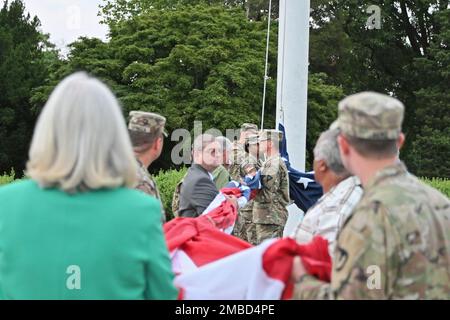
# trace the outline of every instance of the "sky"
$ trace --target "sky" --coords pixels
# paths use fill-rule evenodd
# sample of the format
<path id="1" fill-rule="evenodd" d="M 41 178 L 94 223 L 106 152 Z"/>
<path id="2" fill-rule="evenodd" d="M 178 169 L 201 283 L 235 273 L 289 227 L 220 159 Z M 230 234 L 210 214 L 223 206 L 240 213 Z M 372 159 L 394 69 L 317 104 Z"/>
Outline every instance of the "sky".
<path id="1" fill-rule="evenodd" d="M 37 15 L 41 22 L 41 28 L 44 33 L 49 33 L 51 42 L 61 49 L 63 53 L 67 53 L 66 46 L 81 36 L 96 37 L 105 40 L 108 30 L 106 26 L 99 23 L 100 19 L 97 15 L 99 10 L 98 6 L 104 1 L 100 0 L 22 0 L 25 4 L 26 9 L 32 16 Z"/>

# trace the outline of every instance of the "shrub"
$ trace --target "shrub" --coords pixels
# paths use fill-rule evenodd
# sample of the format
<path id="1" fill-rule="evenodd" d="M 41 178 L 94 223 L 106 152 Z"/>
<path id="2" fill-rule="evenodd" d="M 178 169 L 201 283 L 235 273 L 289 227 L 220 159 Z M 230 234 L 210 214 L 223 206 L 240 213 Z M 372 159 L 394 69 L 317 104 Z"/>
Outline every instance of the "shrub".
<path id="1" fill-rule="evenodd" d="M 0 175 L 0 185 L 4 185 L 13 182 L 15 180 L 15 176 L 16 176 L 14 169 L 11 169 L 11 170 L 9 174 L 5 173 L 2 175 Z"/>
<path id="2" fill-rule="evenodd" d="M 161 196 L 163 205 L 166 213 L 167 221 L 168 221 L 174 218 L 171 207 L 173 195 L 177 184 L 181 181 L 187 172 L 187 168 L 184 167 L 179 170 L 171 169 L 172 170 L 162 171 L 162 170 L 154 177 L 157 185 L 159 189 Z"/>
<path id="3" fill-rule="evenodd" d="M 428 184 L 434 188 L 438 190 L 445 195 L 450 198 L 450 181 L 449 179 L 435 178 L 430 179 L 428 178 L 422 178 L 421 180 Z"/>

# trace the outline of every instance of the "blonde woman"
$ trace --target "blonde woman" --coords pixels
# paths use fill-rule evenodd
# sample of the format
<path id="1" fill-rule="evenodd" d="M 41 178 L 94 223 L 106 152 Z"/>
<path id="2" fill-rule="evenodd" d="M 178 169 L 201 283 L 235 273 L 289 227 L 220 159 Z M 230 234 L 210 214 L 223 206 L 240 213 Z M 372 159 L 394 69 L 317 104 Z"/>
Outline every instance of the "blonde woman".
<path id="1" fill-rule="evenodd" d="M 127 130 L 117 99 L 104 84 L 84 73 L 76 73 L 63 80 L 52 93 L 38 120 L 30 148 L 27 175 L 29 179 L 0 188 L 0 298 L 5 299 L 172 299 L 177 297 L 177 291 L 173 285 L 173 275 L 160 221 L 160 205 L 156 200 L 132 189 L 135 184 L 137 167 Z"/>

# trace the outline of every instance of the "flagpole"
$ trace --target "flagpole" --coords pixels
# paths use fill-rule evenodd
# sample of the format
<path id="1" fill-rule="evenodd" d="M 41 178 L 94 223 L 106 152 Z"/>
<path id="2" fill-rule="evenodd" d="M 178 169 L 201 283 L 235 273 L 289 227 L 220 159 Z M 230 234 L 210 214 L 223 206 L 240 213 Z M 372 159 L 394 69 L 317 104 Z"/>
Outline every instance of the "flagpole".
<path id="1" fill-rule="evenodd" d="M 306 153 L 307 98 L 308 80 L 309 31 L 310 5 L 310 0 L 280 0 L 279 11 L 278 59 L 277 90 L 277 108 L 276 121 L 284 123 L 286 137 L 289 148 L 289 159 L 292 167 L 300 171 L 305 171 Z M 296 229 L 303 217 L 303 211 L 294 204 L 287 206 L 289 216 L 283 232 L 284 236 L 290 236 Z"/>
<path id="2" fill-rule="evenodd" d="M 301 171 L 305 171 L 306 153 L 307 98 L 308 78 L 309 32 L 310 4 L 310 0 L 280 0 L 279 13 L 278 61 L 277 90 L 277 113 L 276 120 L 279 121 L 284 115 L 284 124 L 289 147 L 290 162 L 293 167 Z"/>

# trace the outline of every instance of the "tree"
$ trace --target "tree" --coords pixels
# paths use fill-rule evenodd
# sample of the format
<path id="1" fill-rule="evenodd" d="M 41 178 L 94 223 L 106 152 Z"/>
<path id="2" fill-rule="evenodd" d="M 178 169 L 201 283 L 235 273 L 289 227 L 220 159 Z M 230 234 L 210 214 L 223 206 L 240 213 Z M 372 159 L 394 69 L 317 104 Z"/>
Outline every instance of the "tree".
<path id="1" fill-rule="evenodd" d="M 328 128 L 337 117 L 337 107 L 338 103 L 344 96 L 343 89 L 330 84 L 327 74 L 322 73 L 317 74 L 310 74 L 308 81 L 308 94 L 307 117 L 306 158 L 306 168 L 313 169 L 312 166 L 314 158 L 313 150 L 318 139 L 321 133 Z"/>
<path id="2" fill-rule="evenodd" d="M 265 54 L 266 26 L 264 22 L 252 22 L 246 19 L 244 11 L 239 8 L 226 8 L 222 6 L 199 5 L 182 7 L 172 10 L 162 10 L 152 9 L 110 26 L 110 41 L 106 43 L 98 39 L 82 38 L 72 44 L 68 59 L 53 72 L 52 83 L 35 91 L 33 101 L 42 105 L 57 82 L 69 73 L 79 70 L 85 70 L 106 82 L 118 96 L 124 107 L 124 114 L 126 118 L 131 110 L 153 111 L 165 115 L 168 119 L 167 126 L 169 130 L 180 128 L 192 130 L 195 119 L 203 122 L 203 129 L 218 128 L 224 135 L 226 129 L 238 128 L 242 122 L 260 122 Z M 272 79 L 268 81 L 267 115 L 266 122 L 274 124 L 275 113 L 276 61 L 277 31 L 275 26 L 272 30 L 271 47 L 269 57 L 270 69 L 269 75 Z M 156 166 L 169 167 L 170 143 L 162 158 Z"/>
<path id="3" fill-rule="evenodd" d="M 25 15 L 25 8 L 22 1 L 16 0 L 10 3 L 5 1 L 0 12 L 0 130 L 0 172 L 9 171 L 13 166 L 20 174 L 24 168 L 30 139 L 36 116 L 32 111 L 32 105 L 30 101 L 32 89 L 45 83 L 48 72 L 48 66 L 58 57 L 47 37 L 38 30 L 40 23 L 37 17 L 32 18 L 29 14 Z"/>
<path id="4" fill-rule="evenodd" d="M 419 175 L 449 177 L 448 172 L 441 163 L 450 157 L 445 139 L 435 139 L 440 135 L 445 135 L 445 128 L 449 126 L 448 109 L 448 93 L 444 87 L 448 80 L 448 70 L 449 66 L 448 51 L 449 13 L 448 0 L 398 0 L 394 1 L 380 0 L 312 0 L 310 60 L 312 73 L 322 72 L 327 74 L 331 83 L 341 86 L 346 94 L 369 90 L 387 93 L 395 96 L 405 103 L 406 111 L 403 128 L 407 135 L 407 142 L 402 151 L 402 157 L 413 172 Z M 367 26 L 367 21 L 370 15 L 367 11 L 370 5 L 377 5 L 381 10 L 381 28 L 370 30 Z M 427 139 L 427 148 L 421 147 L 423 139 Z M 429 159 L 429 161 L 419 163 L 420 159 Z M 425 131 L 425 126 L 434 129 Z"/>
<path id="5" fill-rule="evenodd" d="M 416 135 L 406 155 L 410 168 L 424 176 L 450 177 L 450 168 L 448 164 L 450 156 L 450 93 L 447 88 L 450 81 L 450 52 L 449 48 L 450 38 L 450 10 L 445 10 L 436 15 L 441 31 L 431 40 L 427 56 L 415 59 L 412 68 L 412 73 L 419 89 L 414 92 L 417 102 L 417 106 L 414 121 Z"/>
<path id="6" fill-rule="evenodd" d="M 99 15 L 103 17 L 103 22 L 109 25 L 112 25 L 138 15 L 143 14 L 150 10 L 173 10 L 179 7 L 181 8 L 188 5 L 194 6 L 197 5 L 205 5 L 214 6 L 221 5 L 227 8 L 240 8 L 245 12 L 248 19 L 259 21 L 263 20 L 268 15 L 268 10 L 269 0 L 104 0 L 102 5 L 100 7 Z M 278 18 L 279 0 L 272 0 L 272 18 Z"/>
<path id="7" fill-rule="evenodd" d="M 151 9 L 110 25 L 110 41 L 106 43 L 98 39 L 82 38 L 72 44 L 68 60 L 60 65 L 52 74 L 53 83 L 36 90 L 33 100 L 42 105 L 55 85 L 65 76 L 77 70 L 85 70 L 106 82 L 121 100 L 126 118 L 130 110 L 142 110 L 158 112 L 166 116 L 168 120 L 167 126 L 169 130 L 184 128 L 191 131 L 195 120 L 202 121 L 203 129 L 218 128 L 224 135 L 226 129 L 239 128 L 243 122 L 260 123 L 265 55 L 266 23 L 247 19 L 245 11 L 240 8 L 203 4 L 196 6 L 180 6 L 172 10 Z M 330 85 L 326 74 L 311 76 L 309 86 L 308 163 L 311 164 L 312 150 L 318 135 L 335 119 L 337 101 L 343 96 L 341 88 Z M 276 99 L 277 23 L 273 23 L 269 55 L 269 78 L 267 90 L 266 128 L 275 127 Z M 154 165 L 155 169 L 171 167 L 170 150 L 173 145 L 169 143 L 164 149 L 163 157 Z"/>

